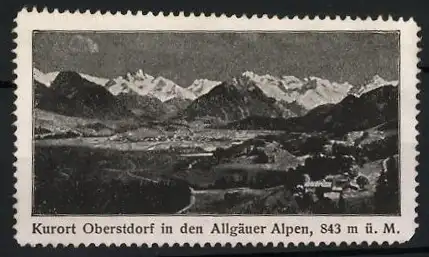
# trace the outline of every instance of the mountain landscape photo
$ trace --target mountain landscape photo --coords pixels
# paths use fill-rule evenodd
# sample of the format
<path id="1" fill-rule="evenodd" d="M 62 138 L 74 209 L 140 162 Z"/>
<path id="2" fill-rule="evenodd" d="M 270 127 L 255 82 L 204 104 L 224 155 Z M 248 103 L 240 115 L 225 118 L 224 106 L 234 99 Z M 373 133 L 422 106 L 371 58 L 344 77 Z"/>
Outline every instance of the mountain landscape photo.
<path id="1" fill-rule="evenodd" d="M 34 174 L 33 215 L 95 214 L 253 214 L 309 215 L 324 214 L 400 214 L 399 183 L 398 111 L 400 94 L 398 34 L 369 32 L 301 33 L 224 32 L 212 33 L 157 33 L 137 32 L 133 33 L 41 32 L 33 34 L 33 90 Z"/>

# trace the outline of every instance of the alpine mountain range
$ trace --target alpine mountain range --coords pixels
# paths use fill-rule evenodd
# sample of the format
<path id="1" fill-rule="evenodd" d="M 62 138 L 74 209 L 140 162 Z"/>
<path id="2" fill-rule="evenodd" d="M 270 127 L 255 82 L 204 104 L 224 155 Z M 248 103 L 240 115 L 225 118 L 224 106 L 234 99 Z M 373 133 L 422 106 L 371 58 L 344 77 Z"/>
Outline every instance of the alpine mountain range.
<path id="1" fill-rule="evenodd" d="M 221 78 L 217 81 L 198 78 L 190 85 L 182 86 L 167 78 L 146 74 L 141 70 L 114 78 L 102 78 L 82 73 L 67 71 L 44 73 L 34 67 L 33 76 L 35 87 L 35 108 L 41 110 L 74 117 L 100 119 L 146 118 L 158 120 L 173 119 L 180 119 L 191 121 L 201 118 L 210 120 L 210 124 L 221 124 L 225 125 L 254 117 L 263 117 L 287 119 L 301 117 L 327 106 L 340 105 L 349 98 L 361 99 L 364 95 L 377 94 L 379 90 L 391 91 L 397 95 L 397 89 L 398 81 L 387 80 L 376 75 L 364 85 L 353 85 L 347 82 L 336 82 L 321 78 L 312 76 L 303 79 L 292 76 L 284 76 L 260 75 L 250 71 L 246 71 L 235 77 L 225 79 Z"/>

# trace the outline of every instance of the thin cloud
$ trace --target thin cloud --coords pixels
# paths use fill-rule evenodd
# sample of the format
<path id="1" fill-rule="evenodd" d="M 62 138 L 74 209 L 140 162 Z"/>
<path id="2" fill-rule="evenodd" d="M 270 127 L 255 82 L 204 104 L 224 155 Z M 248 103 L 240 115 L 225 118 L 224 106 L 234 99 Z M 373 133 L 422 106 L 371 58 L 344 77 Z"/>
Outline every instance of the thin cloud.
<path id="1" fill-rule="evenodd" d="M 71 38 L 71 39 L 69 43 L 69 49 L 74 52 L 81 52 L 98 53 L 99 49 L 98 44 L 88 37 L 80 35 L 76 35 Z"/>

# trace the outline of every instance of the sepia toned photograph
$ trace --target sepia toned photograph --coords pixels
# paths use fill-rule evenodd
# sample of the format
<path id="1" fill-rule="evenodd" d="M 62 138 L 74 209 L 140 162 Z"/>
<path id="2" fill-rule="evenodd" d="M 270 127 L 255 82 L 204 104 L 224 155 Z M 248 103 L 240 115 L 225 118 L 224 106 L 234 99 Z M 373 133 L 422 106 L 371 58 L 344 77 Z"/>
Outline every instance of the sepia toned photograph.
<path id="1" fill-rule="evenodd" d="M 189 31 L 32 31 L 33 150 L 32 215 L 267 215 L 401 215 L 399 148 L 400 33 L 395 31 Z"/>

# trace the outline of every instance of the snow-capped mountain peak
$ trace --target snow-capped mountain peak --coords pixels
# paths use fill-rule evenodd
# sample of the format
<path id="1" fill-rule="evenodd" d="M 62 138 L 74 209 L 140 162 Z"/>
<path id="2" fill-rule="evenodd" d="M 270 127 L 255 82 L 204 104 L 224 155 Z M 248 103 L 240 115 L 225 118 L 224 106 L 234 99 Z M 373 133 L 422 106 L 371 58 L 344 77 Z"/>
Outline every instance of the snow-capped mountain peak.
<path id="1" fill-rule="evenodd" d="M 104 87 L 107 83 L 109 80 L 110 79 L 98 77 L 86 74 L 80 73 L 80 76 L 89 81 Z"/>
<path id="2" fill-rule="evenodd" d="M 199 96 L 204 95 L 211 91 L 213 88 L 222 83 L 219 81 L 214 81 L 206 79 L 196 79 L 187 89 L 194 93 L 194 95 L 197 97 L 201 97 Z"/>
<path id="3" fill-rule="evenodd" d="M 193 93 L 189 90 L 181 87 L 172 81 L 163 77 L 158 77 L 152 81 L 154 86 L 149 94 L 154 96 L 164 102 L 174 98 L 187 99 L 194 100 L 196 97 L 194 93 Z"/>
<path id="4" fill-rule="evenodd" d="M 60 72 L 56 72 L 44 73 L 36 68 L 33 68 L 33 79 L 46 86 L 49 87 L 59 73 Z"/>
<path id="5" fill-rule="evenodd" d="M 302 87 L 303 83 L 303 81 L 298 78 L 294 76 L 282 76 L 281 79 L 281 81 L 283 85 L 286 90 L 293 90 Z"/>
<path id="6" fill-rule="evenodd" d="M 139 69 L 134 75 L 136 79 L 144 80 L 147 79 L 153 79 L 154 77 L 148 74 L 144 73 L 142 69 Z"/>
<path id="7" fill-rule="evenodd" d="M 380 75 L 376 74 L 377 75 L 374 75 L 372 79 L 372 83 L 374 83 L 381 84 L 385 82 L 385 81 Z"/>
<path id="8" fill-rule="evenodd" d="M 287 93 L 287 83 L 282 81 L 279 77 L 276 77 L 268 74 L 264 75 L 259 75 L 255 73 L 250 71 L 246 71 L 240 76 L 236 79 L 240 85 L 240 82 L 248 86 L 252 86 L 254 85 L 260 88 L 263 92 L 266 95 L 277 100 L 284 100 L 288 102 L 292 100 Z"/>
<path id="9" fill-rule="evenodd" d="M 296 95 L 295 101 L 306 109 L 309 110 L 320 105 L 337 103 L 344 99 L 348 94 L 348 93 L 354 86 L 346 82 L 342 83 L 332 82 L 326 79 L 321 78 L 313 76 L 308 77 L 310 78 L 304 80 L 304 83 L 301 88 L 294 90 L 300 92 L 298 95 Z"/>
<path id="10" fill-rule="evenodd" d="M 117 95 L 121 93 L 125 93 L 126 94 L 131 92 L 142 96 L 146 95 L 155 97 L 164 102 L 174 98 L 177 98 L 194 100 L 196 97 L 191 91 L 181 87 L 172 81 L 163 77 L 155 77 L 151 75 L 144 73 L 141 69 L 134 73 L 127 73 L 125 77 L 120 76 L 113 80 L 109 82 L 109 90 L 112 94 Z"/>
<path id="11" fill-rule="evenodd" d="M 259 75 L 253 72 L 249 71 L 246 71 L 241 74 L 242 79 L 243 78 L 246 78 L 253 81 L 257 83 L 272 82 L 277 82 L 281 79 L 280 78 L 267 74 L 263 75 Z"/>
<path id="12" fill-rule="evenodd" d="M 384 79 L 380 76 L 378 74 L 374 76 L 369 84 L 377 86 L 383 86 L 389 84 L 395 86 L 397 86 L 399 82 L 397 81 L 388 81 Z"/>
<path id="13" fill-rule="evenodd" d="M 369 82 L 362 86 L 353 88 L 350 93 L 351 94 L 358 96 L 359 96 L 365 93 L 373 90 L 377 88 L 389 85 L 396 86 L 400 83 L 396 80 L 391 81 L 387 81 L 377 74 L 378 75 L 373 76 L 373 77 Z"/>
<path id="14" fill-rule="evenodd" d="M 320 105 L 331 103 L 338 103 L 345 97 L 353 86 L 347 82 L 341 83 L 332 82 L 326 79 L 313 76 L 311 76 L 302 80 L 293 76 L 286 76 L 278 77 L 267 74 L 265 75 L 259 75 L 250 71 L 245 71 L 237 80 L 239 84 L 255 85 L 261 89 L 264 93 L 264 94 L 277 100 L 289 103 L 295 102 L 297 104 L 308 110 Z"/>
<path id="15" fill-rule="evenodd" d="M 49 87 L 55 79 L 59 73 L 60 72 L 56 72 L 44 73 L 36 68 L 33 68 L 33 78 L 37 81 Z M 109 79 L 94 76 L 82 73 L 78 73 L 81 77 L 91 82 L 101 86 L 105 86 Z"/>
<path id="16" fill-rule="evenodd" d="M 133 73 L 129 72 L 126 73 L 125 77 L 122 76 L 118 78 L 120 78 L 124 79 L 130 82 L 139 81 L 143 81 L 152 80 L 156 79 L 154 77 L 148 74 L 144 73 L 142 69 L 139 69 L 139 70 Z"/>

